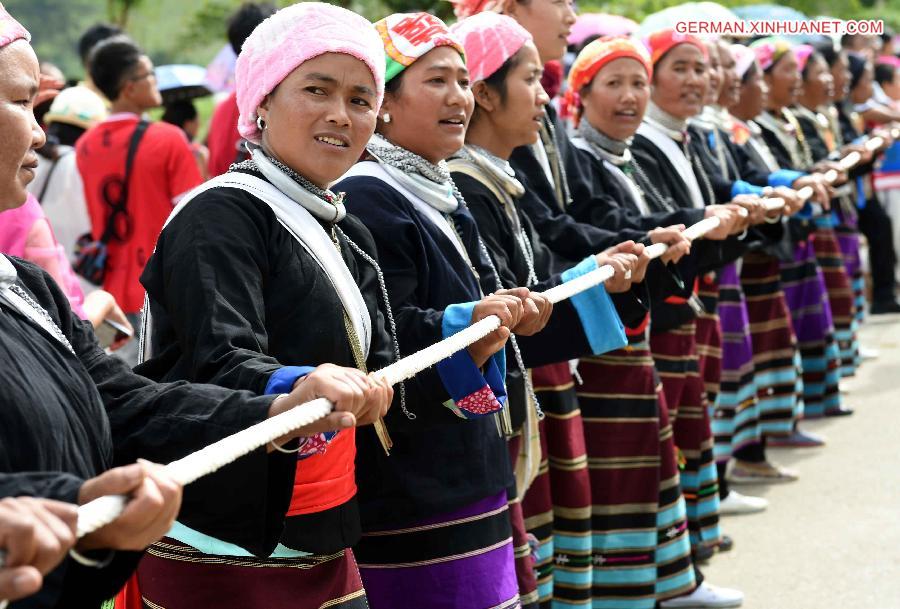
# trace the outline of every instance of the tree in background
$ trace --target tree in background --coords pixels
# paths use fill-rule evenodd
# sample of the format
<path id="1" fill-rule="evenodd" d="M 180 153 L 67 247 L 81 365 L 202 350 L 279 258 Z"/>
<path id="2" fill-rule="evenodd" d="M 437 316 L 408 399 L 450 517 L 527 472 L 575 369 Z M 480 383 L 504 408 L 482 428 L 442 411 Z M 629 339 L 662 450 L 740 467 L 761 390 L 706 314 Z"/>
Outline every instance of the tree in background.
<path id="1" fill-rule="evenodd" d="M 107 20 L 117 25 L 123 29 L 127 29 L 129 19 L 134 9 L 143 3 L 143 0 L 107 0 Z"/>
<path id="2" fill-rule="evenodd" d="M 206 65 L 225 43 L 225 30 L 227 18 L 242 0 L 66 0 L 3 0 L 8 9 L 33 32 L 35 48 L 39 56 L 60 66 L 69 78 L 81 78 L 82 70 L 75 50 L 78 37 L 90 25 L 99 21 L 111 21 L 124 27 L 147 51 L 157 64 L 174 63 L 192 63 Z M 792 7 L 810 16 L 825 14 L 844 19 L 883 19 L 888 26 L 900 31 L 900 0 L 788 0 L 779 3 Z M 425 10 L 452 21 L 452 5 L 446 0 L 329 0 L 374 20 L 393 12 Z M 579 12 L 603 12 L 623 15 L 639 22 L 646 16 L 669 6 L 680 4 L 683 0 L 578 0 Z M 723 6 L 739 6 L 753 3 L 747 0 L 723 0 Z M 292 4 L 292 0 L 274 0 L 280 6 Z"/>

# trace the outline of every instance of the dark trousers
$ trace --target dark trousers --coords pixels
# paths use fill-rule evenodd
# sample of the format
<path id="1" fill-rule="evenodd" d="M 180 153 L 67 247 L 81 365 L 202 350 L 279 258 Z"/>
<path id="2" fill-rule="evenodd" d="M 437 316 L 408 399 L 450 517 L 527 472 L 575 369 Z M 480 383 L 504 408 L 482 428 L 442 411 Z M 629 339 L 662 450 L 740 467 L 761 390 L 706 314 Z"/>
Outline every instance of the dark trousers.
<path id="1" fill-rule="evenodd" d="M 870 266 L 873 284 L 873 302 L 893 301 L 895 297 L 895 267 L 897 260 L 893 242 L 892 222 L 890 218 L 877 198 L 872 198 L 866 201 L 865 207 L 859 210 L 859 228 L 868 241 Z"/>

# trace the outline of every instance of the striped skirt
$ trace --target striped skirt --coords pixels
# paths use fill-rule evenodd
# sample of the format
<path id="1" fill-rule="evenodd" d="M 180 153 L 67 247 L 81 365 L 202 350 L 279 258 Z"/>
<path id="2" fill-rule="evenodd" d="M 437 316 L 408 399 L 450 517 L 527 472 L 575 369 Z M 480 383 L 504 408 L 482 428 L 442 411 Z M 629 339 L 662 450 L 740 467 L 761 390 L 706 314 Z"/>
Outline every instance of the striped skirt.
<path id="1" fill-rule="evenodd" d="M 366 595 L 352 551 L 346 550 L 330 556 L 312 556 L 304 558 L 264 559 L 210 555 L 204 554 L 192 547 L 170 538 L 164 538 L 148 549 L 140 564 L 138 582 L 144 605 L 152 609 L 196 609 L 202 607 L 221 609 L 338 609 L 367 609 Z"/>
<path id="2" fill-rule="evenodd" d="M 601 356 L 581 359 L 579 369 L 585 383 L 577 389 L 583 417 L 591 480 L 593 523 L 593 603 L 592 608 L 653 609 L 657 601 L 690 592 L 696 586 L 691 561 L 684 500 L 681 494 L 672 429 L 647 341 L 636 336 L 629 346 Z"/>
<path id="3" fill-rule="evenodd" d="M 840 353 L 842 377 L 855 374 L 856 362 L 858 355 L 858 326 L 855 315 L 854 295 L 845 265 L 843 254 L 837 237 L 832 216 L 819 216 L 815 220 L 816 229 L 813 236 L 813 243 L 818 263 L 823 273 L 834 325 L 834 334 Z"/>
<path id="4" fill-rule="evenodd" d="M 701 277 L 698 283 L 698 296 L 703 305 L 705 311 L 696 318 L 696 347 L 698 358 L 699 373 L 705 387 L 709 405 L 715 405 L 720 389 L 722 366 L 722 332 L 720 319 L 718 313 L 719 285 L 717 273 L 708 273 Z"/>
<path id="5" fill-rule="evenodd" d="M 537 601 L 541 609 L 549 609 L 559 603 L 566 607 L 591 607 L 592 569 L 591 552 L 591 486 L 581 413 L 569 364 L 565 362 L 534 369 L 532 377 L 537 395 L 546 416 L 539 426 L 542 452 L 539 474 L 525 494 L 522 504 L 526 530 L 534 548 L 534 569 L 537 581 Z M 532 595 L 520 586 L 523 604 L 532 601 Z"/>
<path id="6" fill-rule="evenodd" d="M 505 491 L 452 512 L 385 530 L 367 531 L 355 550 L 370 609 L 512 609 L 520 606 L 516 577 L 507 495 Z"/>
<path id="7" fill-rule="evenodd" d="M 713 457 L 713 440 L 710 425 L 708 404 L 703 382 L 700 377 L 695 339 L 696 323 L 691 321 L 674 330 L 651 334 L 650 344 L 655 365 L 662 382 L 665 400 L 673 427 L 675 444 L 682 464 L 680 482 L 685 502 L 692 547 L 715 545 L 719 540 L 719 502 L 717 472 Z"/>
<path id="8" fill-rule="evenodd" d="M 811 239 L 795 244 L 794 261 L 781 263 L 782 286 L 789 309 L 802 360 L 803 400 L 803 418 L 815 418 L 823 416 L 825 412 L 840 408 L 841 401 L 838 386 L 840 375 L 840 353 L 835 340 L 829 301 L 822 272 L 818 265 Z"/>
<path id="9" fill-rule="evenodd" d="M 761 441 L 760 412 L 753 357 L 753 347 L 747 308 L 739 278 L 739 261 L 727 265 L 722 269 L 719 278 L 719 296 L 718 311 L 722 332 L 722 367 L 720 389 L 711 423 L 714 440 L 714 459 L 720 463 L 728 462 L 734 451 Z"/>
<path id="10" fill-rule="evenodd" d="M 801 361 L 791 323 L 790 315 L 781 286 L 778 260 L 766 254 L 755 252 L 744 255 L 741 271 L 741 285 L 744 292 L 752 344 L 753 360 L 760 415 L 760 431 L 767 436 L 785 436 L 790 434 L 802 410 L 802 388 Z"/>
<path id="11" fill-rule="evenodd" d="M 518 591 L 522 605 L 522 609 L 538 609 L 538 596 L 535 565 L 535 553 L 532 548 L 534 537 L 529 535 L 526 528 L 521 501 L 518 497 L 512 497 L 508 503 L 509 516 L 512 532 L 512 539 Z M 523 438 L 521 433 L 509 439 L 508 444 L 511 462 L 515 463 L 523 445 Z"/>
<path id="12" fill-rule="evenodd" d="M 853 296 L 855 328 L 857 331 L 864 321 L 867 308 L 865 293 L 865 283 L 860 254 L 860 237 L 858 232 L 850 227 L 841 225 L 836 228 L 836 234 L 843 257 L 846 273 L 850 280 L 851 289 Z M 847 354 L 849 363 L 844 360 L 844 354 L 842 354 L 842 376 L 852 376 L 861 363 L 861 359 L 857 342 L 855 351 Z"/>

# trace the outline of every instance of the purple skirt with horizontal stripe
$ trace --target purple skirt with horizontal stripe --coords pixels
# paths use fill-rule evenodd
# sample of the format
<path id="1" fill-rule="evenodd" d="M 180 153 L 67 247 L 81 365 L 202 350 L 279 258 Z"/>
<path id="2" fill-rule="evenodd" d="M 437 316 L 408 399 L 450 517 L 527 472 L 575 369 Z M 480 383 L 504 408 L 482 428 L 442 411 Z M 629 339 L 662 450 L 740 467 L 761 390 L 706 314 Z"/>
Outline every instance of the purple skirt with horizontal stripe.
<path id="1" fill-rule="evenodd" d="M 471 504 L 461 509 L 383 530 L 365 532 L 356 550 L 361 575 L 371 609 L 512 609 L 520 606 L 506 493 L 503 492 Z"/>

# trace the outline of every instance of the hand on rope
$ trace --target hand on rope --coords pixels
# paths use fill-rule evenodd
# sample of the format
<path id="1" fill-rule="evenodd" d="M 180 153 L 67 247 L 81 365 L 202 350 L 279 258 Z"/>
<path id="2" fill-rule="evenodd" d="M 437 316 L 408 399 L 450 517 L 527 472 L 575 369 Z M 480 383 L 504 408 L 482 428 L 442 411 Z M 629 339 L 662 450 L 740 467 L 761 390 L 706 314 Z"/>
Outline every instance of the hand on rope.
<path id="1" fill-rule="evenodd" d="M 524 287 L 518 287 L 512 289 L 498 290 L 495 295 L 513 296 L 519 298 L 523 306 L 523 313 L 517 324 L 511 328 L 512 333 L 524 336 L 531 336 L 540 332 L 547 324 L 553 309 L 553 304 L 540 293 L 532 291 Z"/>
<path id="2" fill-rule="evenodd" d="M 326 399 L 321 397 L 274 416 L 212 444 L 167 465 L 163 468 L 168 478 L 180 485 L 186 485 L 277 439 L 293 435 L 302 435 L 303 431 L 333 412 L 334 406 Z M 390 385 L 409 379 L 419 372 L 474 344 L 501 328 L 508 338 L 510 326 L 515 326 L 519 319 L 513 319 L 512 304 L 507 297 L 521 306 L 520 298 L 501 295 L 488 296 L 481 303 L 492 302 L 479 311 L 479 320 L 473 313 L 473 323 L 458 333 L 389 365 L 371 376 Z M 128 509 L 130 498 L 120 494 L 101 496 L 78 508 L 77 537 L 82 538 L 113 522 Z M 610 265 L 606 265 L 541 293 L 541 297 L 554 304 L 609 280 L 617 271 Z M 728 223 L 715 214 L 684 230 L 684 235 L 690 240 L 700 238 Z M 666 243 L 657 243 L 644 249 L 650 260 L 666 254 Z M 0 552 L 0 567 L 4 564 L 5 556 Z M 729 211 L 727 216 L 738 215 Z"/>
<path id="3" fill-rule="evenodd" d="M 847 170 L 861 161 L 861 156 L 859 152 L 853 151 L 839 161 L 829 160 L 823 160 L 813 166 L 812 170 L 817 173 L 824 173 L 826 181 L 830 184 L 839 186 L 847 182 L 849 178 Z"/>
<path id="4" fill-rule="evenodd" d="M 503 349 L 514 327 L 518 324 L 524 313 L 524 304 L 518 296 L 506 293 L 495 293 L 484 298 L 475 305 L 472 314 L 471 321 L 473 325 L 487 318 L 497 318 L 499 322 L 496 328 L 468 346 L 468 352 L 478 367 L 482 367 L 492 355 Z"/>
<path id="5" fill-rule="evenodd" d="M 685 225 L 680 224 L 667 227 L 659 227 L 649 231 L 648 235 L 652 244 L 663 244 L 667 245 L 665 253 L 661 257 L 664 264 L 676 263 L 684 256 L 690 253 L 691 241 L 684 235 Z M 645 248 L 644 254 L 649 259 L 649 254 L 650 248 Z"/>
<path id="6" fill-rule="evenodd" d="M 598 267 L 609 266 L 615 273 L 604 283 L 608 293 L 623 293 L 630 290 L 632 283 L 642 281 L 649 258 L 642 264 L 641 260 L 644 250 L 644 246 L 629 240 L 609 248 L 594 256 Z"/>
<path id="7" fill-rule="evenodd" d="M 729 205 L 710 205 L 705 208 L 705 219 L 709 219 L 715 218 L 719 220 L 706 232 L 705 237 L 711 240 L 723 240 L 734 234 L 738 234 L 744 229 L 740 228 L 742 219 L 738 212 L 739 206 Z M 695 227 L 691 227 L 685 230 L 689 233 Z"/>
<path id="8" fill-rule="evenodd" d="M 846 158 L 851 154 L 855 152 L 859 155 L 859 159 L 858 163 L 867 163 L 871 161 L 875 152 L 881 145 L 883 139 L 879 137 L 877 138 L 871 138 L 864 143 L 858 144 L 849 144 L 844 146 L 841 150 L 841 154 L 842 158 Z"/>
<path id="9" fill-rule="evenodd" d="M 799 212 L 805 206 L 805 201 L 796 189 L 784 186 L 779 186 L 774 189 L 770 198 L 766 200 L 776 201 L 780 199 L 783 203 L 782 205 L 774 204 L 767 204 L 770 212 L 775 212 L 769 217 L 783 215 L 791 216 Z M 823 186 L 823 192 L 827 193 Z"/>
<path id="10" fill-rule="evenodd" d="M 129 497 L 122 514 L 111 523 L 80 538 L 75 549 L 82 552 L 102 549 L 106 550 L 141 551 L 164 535 L 174 523 L 181 506 L 182 488 L 162 466 L 145 461 L 140 461 L 134 464 L 111 469 L 96 477 L 86 481 L 79 490 L 78 503 L 84 505 L 100 497 L 111 495 L 125 495 Z"/>
<path id="11" fill-rule="evenodd" d="M 296 380 L 291 393 L 277 398 L 270 407 L 269 416 L 276 416 L 290 409 L 323 396 L 334 404 L 334 412 L 325 419 L 294 433 L 291 437 L 279 438 L 275 443 L 280 446 L 294 437 L 311 435 L 327 431 L 371 424 L 386 415 L 393 397 L 393 389 L 382 380 L 377 379 L 357 369 L 342 367 L 331 364 L 324 364 L 317 367 L 309 374 Z"/>
<path id="12" fill-rule="evenodd" d="M 792 183 L 792 187 L 797 191 L 797 195 L 801 203 L 801 209 L 809 198 L 826 208 L 830 208 L 830 202 L 834 195 L 834 190 L 829 182 L 825 178 L 825 174 L 808 174 L 797 179 Z"/>
<path id="13" fill-rule="evenodd" d="M 864 160 L 862 156 L 856 149 L 845 155 L 839 162 L 829 161 L 830 166 L 819 179 L 828 186 L 846 181 L 847 172 Z M 886 143 L 883 137 L 877 136 L 867 139 L 862 146 L 869 151 L 876 151 Z M 811 183 L 803 186 L 798 190 L 798 194 L 803 201 L 810 199 L 814 194 L 818 194 Z M 828 201 L 819 200 L 825 209 L 829 209 L 830 197 Z M 829 192 L 833 196 L 833 191 Z M 897 130 L 899 136 L 900 130 Z"/>
<path id="14" fill-rule="evenodd" d="M 42 585 L 42 577 L 58 565 L 76 542 L 77 511 L 75 505 L 44 499 L 24 497 L 0 499 L 0 547 L 5 550 L 5 563 L 0 570 L 0 600 L 0 607 L 4 607 L 9 600 L 17 600 L 36 593 Z"/>
<path id="15" fill-rule="evenodd" d="M 761 224 L 765 222 L 767 210 L 763 199 L 756 195 L 737 195 L 730 204 L 737 205 L 744 210 L 747 214 L 742 225 L 742 230 L 745 230 L 751 226 Z"/>

